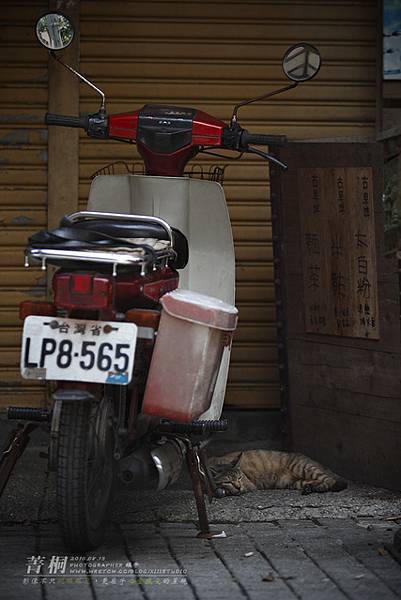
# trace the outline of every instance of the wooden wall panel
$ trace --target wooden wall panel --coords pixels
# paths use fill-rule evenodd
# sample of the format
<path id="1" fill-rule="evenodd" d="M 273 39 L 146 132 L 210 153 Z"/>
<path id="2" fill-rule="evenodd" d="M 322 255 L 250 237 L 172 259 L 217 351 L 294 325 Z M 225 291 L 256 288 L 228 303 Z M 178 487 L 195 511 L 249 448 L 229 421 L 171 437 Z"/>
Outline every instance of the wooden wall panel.
<path id="1" fill-rule="evenodd" d="M 74 128 L 54 127 L 49 127 L 48 142 L 49 161 L 48 180 L 48 192 L 49 198 L 47 220 L 49 229 L 57 227 L 60 220 L 65 214 L 76 212 L 78 204 L 79 170 L 79 137 L 78 130 Z M 79 115 L 79 79 L 54 60 L 49 58 L 48 68 L 49 72 L 49 99 L 48 108 L 50 113 L 66 115 Z M 79 71 L 79 47 L 80 37 L 79 22 L 80 10 L 79 3 L 66 0 L 50 0 L 49 5 L 50 10 L 61 11 L 70 18 L 74 25 L 75 37 L 72 43 L 60 54 L 64 62 Z"/>
<path id="2" fill-rule="evenodd" d="M 280 158 L 293 162 L 293 170 L 273 184 L 279 203 L 284 234 L 282 242 L 286 331 L 285 339 L 288 363 L 288 417 L 289 443 L 294 450 L 303 452 L 319 460 L 346 477 L 394 489 L 401 489 L 401 473 L 399 467 L 399 458 L 401 454 L 400 319 L 399 284 L 395 257 L 385 258 L 382 252 L 384 235 L 382 197 L 383 155 L 380 144 L 295 143 L 280 151 Z M 301 251 L 300 198 L 296 173 L 298 168 L 312 168 L 365 167 L 373 167 L 373 183 L 379 312 L 380 339 L 364 339 L 312 333 L 306 333 L 304 307 L 303 272 Z"/>

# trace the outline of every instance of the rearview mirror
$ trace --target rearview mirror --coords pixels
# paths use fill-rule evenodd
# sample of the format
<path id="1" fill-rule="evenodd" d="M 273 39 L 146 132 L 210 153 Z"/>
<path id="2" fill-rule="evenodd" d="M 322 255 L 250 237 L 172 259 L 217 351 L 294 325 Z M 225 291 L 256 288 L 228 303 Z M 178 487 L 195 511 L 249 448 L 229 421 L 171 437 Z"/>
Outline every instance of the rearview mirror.
<path id="1" fill-rule="evenodd" d="M 283 58 L 282 65 L 285 74 L 291 81 L 301 82 L 309 80 L 315 76 L 319 70 L 321 65 L 321 57 L 319 51 L 312 45 L 305 43 L 298 43 L 287 50 Z"/>
<path id="2" fill-rule="evenodd" d="M 45 47 L 50 50 L 60 50 L 65 48 L 70 45 L 74 37 L 74 28 L 72 23 L 68 18 L 61 14 L 57 13 L 47 13 L 38 19 L 35 30 L 38 41 Z"/>

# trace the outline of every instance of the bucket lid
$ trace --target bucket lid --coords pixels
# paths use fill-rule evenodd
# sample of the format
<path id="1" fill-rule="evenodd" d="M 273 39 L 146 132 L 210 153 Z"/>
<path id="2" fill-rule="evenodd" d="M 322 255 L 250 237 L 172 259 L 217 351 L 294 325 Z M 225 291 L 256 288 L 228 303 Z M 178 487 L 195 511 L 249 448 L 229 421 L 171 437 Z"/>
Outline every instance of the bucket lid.
<path id="1" fill-rule="evenodd" d="M 235 331 L 238 318 L 238 311 L 236 307 L 225 302 L 217 298 L 184 289 L 178 289 L 164 295 L 161 299 L 163 309 L 170 315 L 174 317 L 210 327 L 227 331 Z"/>

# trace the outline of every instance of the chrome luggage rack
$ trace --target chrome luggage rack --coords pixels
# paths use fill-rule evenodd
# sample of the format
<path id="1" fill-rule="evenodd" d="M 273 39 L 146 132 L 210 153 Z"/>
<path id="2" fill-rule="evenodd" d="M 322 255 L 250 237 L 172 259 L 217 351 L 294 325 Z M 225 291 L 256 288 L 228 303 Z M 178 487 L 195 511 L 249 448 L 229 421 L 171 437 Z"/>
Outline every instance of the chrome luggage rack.
<path id="1" fill-rule="evenodd" d="M 140 215 L 131 215 L 115 213 L 107 213 L 91 211 L 81 211 L 68 216 L 71 223 L 90 219 L 123 220 L 147 223 L 156 223 L 165 229 L 168 239 L 168 246 L 163 249 L 154 251 L 154 257 L 140 255 L 143 250 L 139 244 L 137 249 L 133 248 L 124 252 L 124 238 L 121 239 L 121 249 L 108 251 L 102 250 L 61 250 L 50 248 L 28 248 L 25 252 L 25 268 L 30 266 L 30 258 L 41 263 L 42 270 L 46 270 L 47 263 L 56 260 L 63 260 L 111 265 L 113 277 L 117 275 L 119 266 L 125 266 L 140 267 L 142 277 L 147 273 L 147 268 L 151 265 L 153 270 L 167 266 L 168 261 L 177 255 L 173 247 L 173 236 L 171 228 L 167 222 L 157 217 Z"/>

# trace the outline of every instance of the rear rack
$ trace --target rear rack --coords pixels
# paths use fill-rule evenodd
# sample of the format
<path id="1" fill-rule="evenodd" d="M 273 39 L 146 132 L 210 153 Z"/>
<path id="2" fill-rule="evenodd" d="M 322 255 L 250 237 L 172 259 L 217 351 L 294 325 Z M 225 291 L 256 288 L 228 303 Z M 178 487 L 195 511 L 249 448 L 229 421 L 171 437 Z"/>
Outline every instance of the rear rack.
<path id="1" fill-rule="evenodd" d="M 113 269 L 113 276 L 117 275 L 118 266 L 141 266 L 141 276 L 146 275 L 146 267 L 152 263 L 154 267 L 158 264 L 161 268 L 167 266 L 168 260 L 175 257 L 174 249 L 156 252 L 156 259 L 152 259 L 148 257 L 136 256 L 131 253 L 116 252 L 67 250 L 39 249 L 29 249 L 25 255 L 25 268 L 30 266 L 29 258 L 41 262 L 41 269 L 46 271 L 46 263 L 54 261 L 66 261 L 89 262 L 93 263 L 111 265 Z"/>

